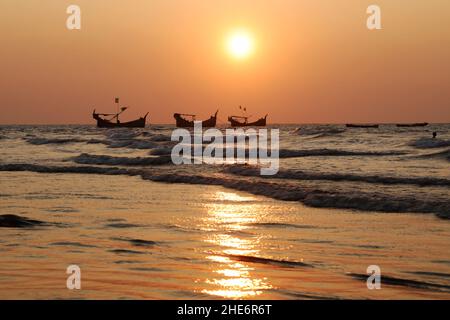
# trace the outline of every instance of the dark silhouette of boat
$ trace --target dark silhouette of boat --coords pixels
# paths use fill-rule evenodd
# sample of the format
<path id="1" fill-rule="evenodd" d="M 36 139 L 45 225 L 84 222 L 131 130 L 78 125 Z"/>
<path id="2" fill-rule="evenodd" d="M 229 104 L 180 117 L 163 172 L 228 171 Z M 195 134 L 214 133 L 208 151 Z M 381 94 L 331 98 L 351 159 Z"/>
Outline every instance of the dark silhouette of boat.
<path id="1" fill-rule="evenodd" d="M 370 125 L 368 124 L 369 125 L 359 124 L 346 124 L 346 127 L 349 128 L 379 128 L 379 125 L 377 124 Z"/>
<path id="2" fill-rule="evenodd" d="M 97 122 L 97 127 L 102 128 L 145 128 L 146 120 L 148 113 L 143 117 L 139 118 L 139 119 L 127 122 L 120 122 L 119 117 L 124 111 L 128 109 L 128 107 L 121 107 L 119 110 L 119 98 L 115 98 L 115 102 L 117 105 L 117 113 L 111 114 L 100 113 L 96 113 L 95 108 L 92 115 Z M 103 118 L 100 116 L 107 117 L 113 117 L 109 119 Z"/>
<path id="3" fill-rule="evenodd" d="M 402 124 L 396 124 L 397 127 L 424 127 L 428 125 L 427 121 L 422 123 L 418 123 Z"/>
<path id="4" fill-rule="evenodd" d="M 232 127 L 240 127 L 259 126 L 266 126 L 266 120 L 268 115 L 264 116 L 266 117 L 260 118 L 260 119 L 253 122 L 248 122 L 248 117 L 240 116 L 232 116 L 228 117 L 228 121 L 229 121 Z"/>
<path id="5" fill-rule="evenodd" d="M 93 113 L 93 118 L 97 120 L 97 127 L 102 128 L 122 128 L 120 127 L 129 128 L 144 128 L 146 123 L 146 118 L 148 114 L 148 113 L 143 117 L 139 118 L 139 119 L 127 122 L 120 122 L 117 118 L 116 122 L 110 121 L 112 120 L 103 119 L 99 116 L 112 115 L 110 114 L 101 114 L 95 113 L 95 109 Z"/>
<path id="6" fill-rule="evenodd" d="M 186 114 L 174 113 L 174 117 L 176 121 L 176 126 L 182 128 L 193 128 L 196 115 L 190 114 Z M 210 117 L 209 119 L 202 121 L 202 127 L 208 128 L 215 127 L 217 118 L 218 110 L 217 110 L 215 114 Z M 184 118 L 185 117 L 189 117 L 190 119 L 191 120 Z"/>

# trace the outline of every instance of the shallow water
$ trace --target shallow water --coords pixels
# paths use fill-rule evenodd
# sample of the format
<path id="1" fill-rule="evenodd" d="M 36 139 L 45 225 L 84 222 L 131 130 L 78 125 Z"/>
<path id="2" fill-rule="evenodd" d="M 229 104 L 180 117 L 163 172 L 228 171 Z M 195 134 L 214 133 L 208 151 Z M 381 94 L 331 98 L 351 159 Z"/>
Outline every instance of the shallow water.
<path id="1" fill-rule="evenodd" d="M 42 222 L 22 228 L 0 228 L 0 298 L 124 298 L 165 299 L 190 298 L 197 299 L 220 298 L 294 299 L 301 298 L 450 298 L 450 226 L 447 220 L 439 218 L 448 216 L 450 205 L 448 144 L 448 124 L 434 127 L 406 130 L 387 126 L 376 132 L 348 130 L 337 126 L 282 127 L 281 148 L 284 152 L 278 176 L 263 178 L 247 167 L 213 166 L 176 166 L 160 160 L 166 149 L 170 150 L 170 128 L 163 127 L 129 130 L 102 130 L 87 126 L 37 126 L 1 127 L 0 190 L 0 215 L 11 214 Z M 66 267 L 71 264 L 79 265 L 82 272 L 82 290 L 66 290 Z M 380 265 L 382 276 L 382 290 L 367 290 L 365 279 L 368 265 Z M 427 138 L 429 131 L 438 131 L 438 142 Z M 152 155 L 157 149 L 162 155 Z"/>
<path id="2" fill-rule="evenodd" d="M 2 186 L 9 190 L 9 196 L 2 196 L 0 210 L 5 213 L 14 213 L 52 224 L 23 229 L 2 228 L 0 248 L 0 298 L 132 298 L 157 299 L 256 298 L 267 299 L 316 298 L 450 298 L 450 256 L 448 248 L 449 224 L 430 215 L 361 213 L 338 210 L 311 209 L 296 203 L 278 201 L 213 186 L 171 185 L 144 181 L 136 177 L 107 177 L 100 175 L 84 175 L 21 173 L 2 173 Z M 365 281 L 351 277 L 348 273 L 365 274 L 366 268 L 374 264 L 380 266 L 382 275 L 425 283 L 424 288 L 394 285 L 382 284 L 382 290 L 368 290 Z M 72 264 L 80 265 L 82 275 L 82 290 L 66 290 L 66 267 Z M 437 289 L 433 284 L 444 286 Z"/>

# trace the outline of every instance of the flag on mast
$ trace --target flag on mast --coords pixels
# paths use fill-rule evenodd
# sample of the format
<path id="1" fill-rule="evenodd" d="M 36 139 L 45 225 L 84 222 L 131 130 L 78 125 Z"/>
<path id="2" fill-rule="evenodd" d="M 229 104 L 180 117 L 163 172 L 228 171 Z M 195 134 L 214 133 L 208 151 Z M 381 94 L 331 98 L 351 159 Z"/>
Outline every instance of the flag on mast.
<path id="1" fill-rule="evenodd" d="M 115 103 L 118 104 L 119 102 L 119 97 L 116 97 L 115 99 Z"/>

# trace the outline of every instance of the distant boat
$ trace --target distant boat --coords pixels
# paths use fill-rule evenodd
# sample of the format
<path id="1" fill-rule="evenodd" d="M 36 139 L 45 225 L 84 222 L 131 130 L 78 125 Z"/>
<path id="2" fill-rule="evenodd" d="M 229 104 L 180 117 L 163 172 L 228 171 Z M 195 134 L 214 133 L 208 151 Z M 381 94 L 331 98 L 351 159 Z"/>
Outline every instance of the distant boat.
<path id="1" fill-rule="evenodd" d="M 186 128 L 193 128 L 196 115 L 190 114 L 184 114 L 176 113 L 173 115 L 176 121 L 176 125 L 177 127 Z M 215 127 L 217 118 L 218 110 L 217 110 L 215 114 L 208 119 L 203 121 L 202 122 L 202 127 L 206 128 Z M 185 118 L 186 117 L 190 118 L 190 120 Z"/>
<path id="2" fill-rule="evenodd" d="M 370 125 L 356 124 L 346 124 L 346 127 L 351 128 L 379 128 L 379 125 L 377 124 Z"/>
<path id="3" fill-rule="evenodd" d="M 119 108 L 119 98 L 115 98 L 115 102 L 117 105 L 117 113 L 112 114 L 96 113 L 95 108 L 92 115 L 95 120 L 97 120 L 97 127 L 102 128 L 145 128 L 146 120 L 148 113 L 143 117 L 139 118 L 139 119 L 127 122 L 120 122 L 119 115 L 129 108 L 127 107 L 123 107 Z M 100 116 L 107 117 L 111 116 L 111 119 L 105 119 Z"/>
<path id="4" fill-rule="evenodd" d="M 397 127 L 424 127 L 428 125 L 428 123 L 426 122 L 422 123 L 418 123 L 402 124 L 396 124 Z"/>
<path id="5" fill-rule="evenodd" d="M 248 122 L 248 117 L 240 116 L 232 116 L 228 117 L 228 121 L 230 122 L 232 127 L 238 127 L 257 126 L 266 126 L 266 119 L 268 115 L 264 116 L 266 117 L 260 118 L 260 119 L 253 122 Z"/>

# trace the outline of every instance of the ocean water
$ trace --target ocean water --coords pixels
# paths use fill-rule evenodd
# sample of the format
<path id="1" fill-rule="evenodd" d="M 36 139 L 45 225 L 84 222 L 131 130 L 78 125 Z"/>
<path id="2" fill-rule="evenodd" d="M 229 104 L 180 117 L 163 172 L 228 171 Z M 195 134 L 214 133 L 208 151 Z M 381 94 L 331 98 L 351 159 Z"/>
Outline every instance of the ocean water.
<path id="1" fill-rule="evenodd" d="M 440 124 L 421 128 L 398 128 L 392 125 L 383 125 L 378 129 L 351 129 L 341 125 L 283 125 L 271 127 L 280 129 L 280 168 L 276 176 L 261 176 L 259 168 L 248 165 L 173 165 L 170 158 L 172 126 L 156 125 L 141 129 L 99 129 L 93 126 L 0 126 L 0 298 L 127 298 L 160 299 L 259 298 L 263 299 L 334 298 L 450 298 L 450 224 L 450 125 Z M 66 289 L 66 267 L 71 264 L 78 264 L 82 271 L 82 290 Z M 367 290 L 366 282 L 368 265 L 379 265 L 382 273 L 382 290 Z"/>

